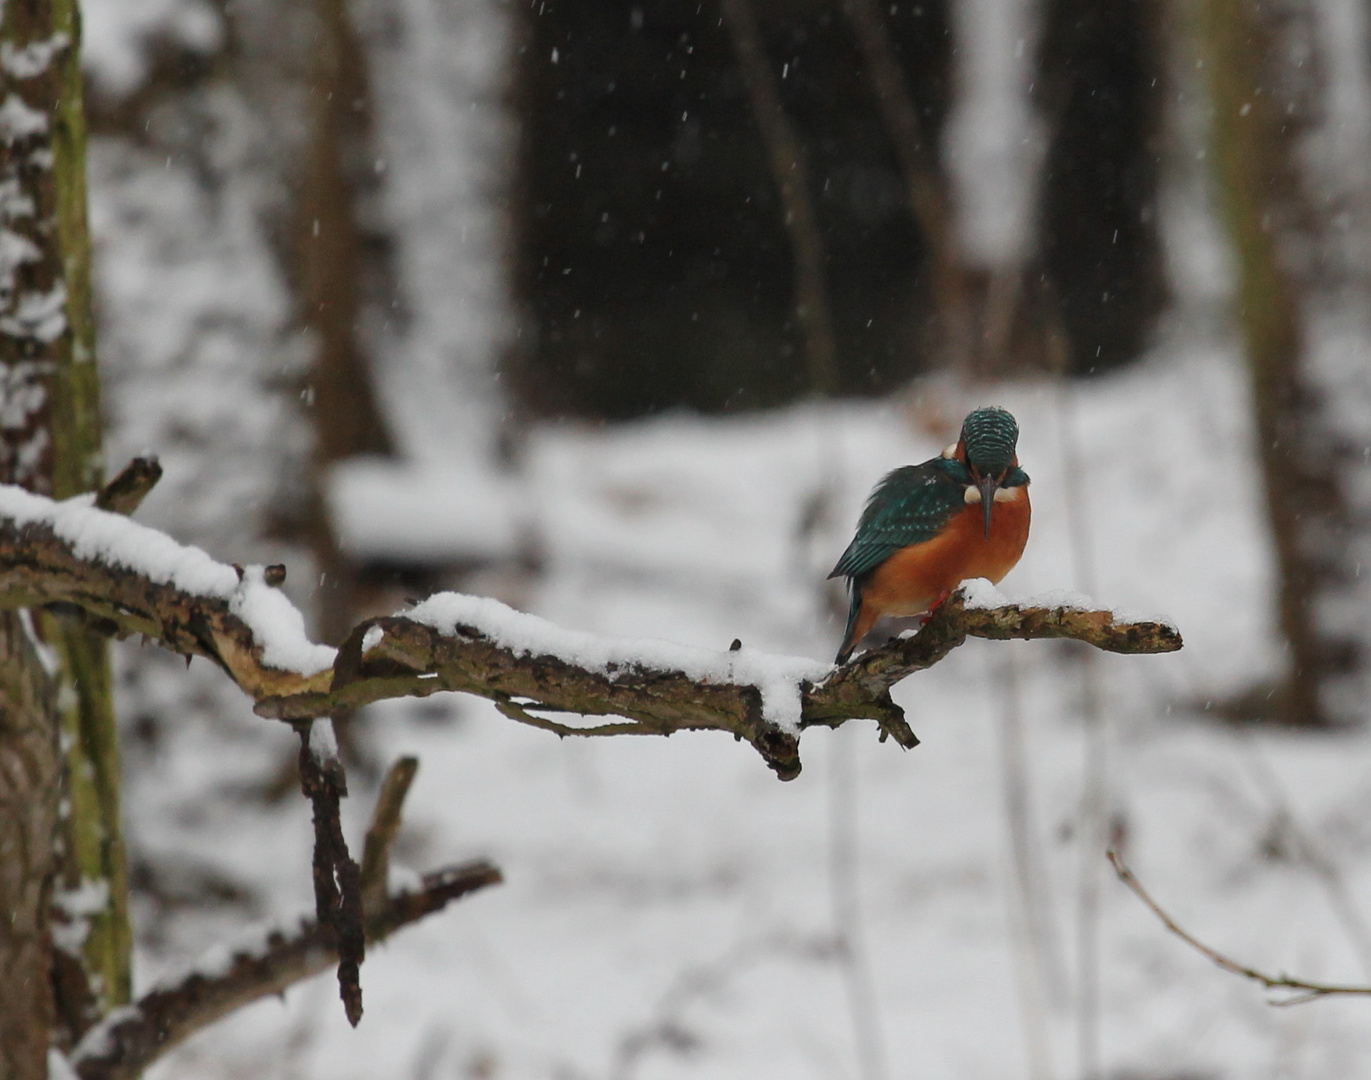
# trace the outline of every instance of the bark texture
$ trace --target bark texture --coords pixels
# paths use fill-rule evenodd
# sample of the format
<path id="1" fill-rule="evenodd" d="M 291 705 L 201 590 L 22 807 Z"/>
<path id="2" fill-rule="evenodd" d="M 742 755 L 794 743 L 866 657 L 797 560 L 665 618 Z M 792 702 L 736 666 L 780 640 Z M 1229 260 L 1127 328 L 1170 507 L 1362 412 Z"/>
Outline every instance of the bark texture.
<path id="1" fill-rule="evenodd" d="M 24 612 L 8 611 L 0 614 L 0 1074 L 7 1080 L 42 1080 L 46 1077 L 49 1034 L 55 1015 L 50 969 L 49 911 L 60 786 L 60 759 L 51 684 L 35 652 Z"/>

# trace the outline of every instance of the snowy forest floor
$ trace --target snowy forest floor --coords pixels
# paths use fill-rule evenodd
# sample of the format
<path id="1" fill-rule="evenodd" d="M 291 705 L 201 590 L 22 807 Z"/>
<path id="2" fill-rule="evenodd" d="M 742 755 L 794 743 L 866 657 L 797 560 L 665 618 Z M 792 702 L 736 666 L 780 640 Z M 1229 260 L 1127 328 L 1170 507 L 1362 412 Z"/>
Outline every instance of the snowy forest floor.
<path id="1" fill-rule="evenodd" d="M 561 740 L 503 719 L 486 702 L 453 696 L 374 707 L 362 721 L 362 740 L 379 761 L 420 756 L 396 857 L 414 871 L 481 855 L 498 862 L 508 881 L 394 937 L 361 970 L 367 1011 L 356 1032 L 347 1027 L 331 973 L 246 1009 L 174 1052 L 150 1076 L 386 1078 L 860 1078 L 860 1051 L 889 1077 L 935 1080 L 1079 1076 L 1077 991 L 1083 866 L 1098 886 L 1101 1075 L 1120 1079 L 1371 1077 L 1371 1004 L 1354 998 L 1273 1009 L 1258 987 L 1222 972 L 1170 935 L 1112 875 L 1100 850 L 1081 851 L 1080 807 L 1090 746 L 1105 750 L 1108 831 L 1152 894 L 1201 939 L 1262 969 L 1348 982 L 1370 981 L 1371 793 L 1371 730 L 1316 736 L 1221 724 L 1213 707 L 1261 681 L 1275 663 L 1269 568 L 1241 369 L 1213 347 L 1170 348 L 1124 373 L 1068 388 L 1020 383 L 965 396 L 943 385 L 889 403 L 841 404 L 714 421 L 677 415 L 615 428 L 549 426 L 531 434 L 521 495 L 543 559 L 539 574 L 469 583 L 568 627 L 722 648 L 735 638 L 767 650 L 829 658 L 842 622 L 823 578 L 845 544 L 867 490 L 887 469 L 936 454 L 931 417 L 953 426 L 967 406 L 1001 402 L 1017 414 L 1035 508 L 1025 559 L 1000 588 L 1012 597 L 1074 588 L 1126 613 L 1167 615 L 1185 633 L 1186 649 L 1170 657 L 1090 656 L 1058 642 L 971 643 L 896 690 L 923 745 L 904 753 L 861 722 L 804 736 L 802 776 L 780 784 L 749 748 L 706 733 L 659 739 Z M 247 921 L 284 918 L 311 908 L 308 805 L 296 795 L 269 807 L 257 795 L 293 750 L 290 730 L 255 718 L 208 664 L 183 665 L 125 644 L 126 812 L 134 861 L 155 887 L 137 907 L 139 986 L 175 972 Z M 358 845 L 375 790 L 354 777 L 349 841 Z M 1103 744 L 1087 738 L 1090 679 L 1099 679 Z M 857 956 L 856 997 L 873 1023 L 853 1025 L 851 956 Z M 181 902 L 208 884 L 221 901 L 210 908 Z M 855 881 L 860 918 L 844 914 Z"/>

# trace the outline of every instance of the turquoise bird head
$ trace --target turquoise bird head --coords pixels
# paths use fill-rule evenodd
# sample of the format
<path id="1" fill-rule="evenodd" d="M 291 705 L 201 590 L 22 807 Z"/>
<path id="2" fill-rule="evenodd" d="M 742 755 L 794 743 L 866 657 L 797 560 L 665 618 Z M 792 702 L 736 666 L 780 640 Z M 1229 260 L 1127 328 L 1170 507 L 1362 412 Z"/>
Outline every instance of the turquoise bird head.
<path id="1" fill-rule="evenodd" d="M 1019 429 L 1014 416 L 998 405 L 975 409 L 965 418 L 957 444 L 943 454 L 965 465 L 980 496 L 984 518 L 985 537 L 989 538 L 995 493 L 1007 479 L 1012 485 L 1018 478 L 1010 474 L 1017 471 L 1016 447 Z"/>

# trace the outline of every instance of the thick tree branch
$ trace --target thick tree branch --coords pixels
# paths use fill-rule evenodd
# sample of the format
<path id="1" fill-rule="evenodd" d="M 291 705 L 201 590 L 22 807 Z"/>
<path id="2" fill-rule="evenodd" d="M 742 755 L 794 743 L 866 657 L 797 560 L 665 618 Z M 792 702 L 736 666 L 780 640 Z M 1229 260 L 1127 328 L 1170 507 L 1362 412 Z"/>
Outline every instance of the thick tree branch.
<path id="1" fill-rule="evenodd" d="M 308 720 L 389 698 L 458 691 L 492 699 L 506 716 L 562 734 L 668 734 L 683 730 L 721 730 L 748 741 L 783 780 L 799 773 L 798 737 L 802 728 L 862 718 L 877 720 L 883 735 L 908 748 L 918 742 L 889 693 L 896 682 L 939 661 L 968 638 L 1072 638 L 1115 653 L 1162 653 L 1181 648 L 1180 633 L 1159 622 L 1117 622 L 1111 612 L 1025 605 L 975 606 L 959 591 L 916 635 L 891 642 L 834 671 L 819 663 L 743 650 L 715 653 L 656 643 L 620 642 L 565 631 L 492 602 L 441 593 L 404 616 L 370 619 L 356 626 L 337 653 L 304 639 L 302 617 L 272 585 L 281 575 L 230 568 L 155 531 L 87 506 L 53 503 L 12 488 L 0 488 L 0 607 L 51 606 L 80 611 L 108 633 L 146 635 L 174 651 L 211 657 L 254 701 L 258 715 L 290 721 Z M 594 727 L 547 719 L 545 712 L 622 718 Z"/>
<path id="2" fill-rule="evenodd" d="M 151 1062 L 185 1038 L 245 1004 L 282 991 L 297 982 L 328 968 L 337 957 L 332 929 L 313 919 L 304 919 L 294 930 L 272 930 L 259 947 L 243 949 L 212 971 L 195 971 L 174 985 L 150 991 L 133 1006 L 116 1011 L 85 1036 L 69 1060 L 80 1080 L 134 1080 Z M 380 908 L 368 913 L 364 924 L 367 944 L 380 942 L 399 929 L 440 910 L 453 900 L 501 881 L 500 871 L 488 862 L 475 861 L 425 875 L 419 889 L 392 894 Z"/>
<path id="3" fill-rule="evenodd" d="M 1351 984 L 1334 984 L 1314 982 L 1285 975 L 1271 975 L 1233 959 L 1197 939 L 1181 927 L 1147 892 L 1117 852 L 1110 849 L 1107 856 L 1118 877 L 1152 912 L 1170 932 L 1223 970 L 1261 984 L 1268 990 L 1291 992 L 1289 997 L 1274 1000 L 1270 1003 L 1283 1006 L 1303 1003 L 1327 996 L 1371 996 L 1371 986 Z"/>

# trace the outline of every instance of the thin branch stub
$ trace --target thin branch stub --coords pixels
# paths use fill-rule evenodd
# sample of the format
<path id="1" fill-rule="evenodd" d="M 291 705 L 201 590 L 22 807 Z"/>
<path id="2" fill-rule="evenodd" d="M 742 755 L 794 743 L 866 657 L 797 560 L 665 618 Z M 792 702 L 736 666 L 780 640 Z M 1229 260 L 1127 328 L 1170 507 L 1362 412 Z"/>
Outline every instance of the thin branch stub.
<path id="1" fill-rule="evenodd" d="M 128 516 L 134 513 L 164 474 L 157 455 L 145 454 L 133 458 L 120 473 L 105 485 L 96 496 L 95 506 L 100 509 Z"/>

